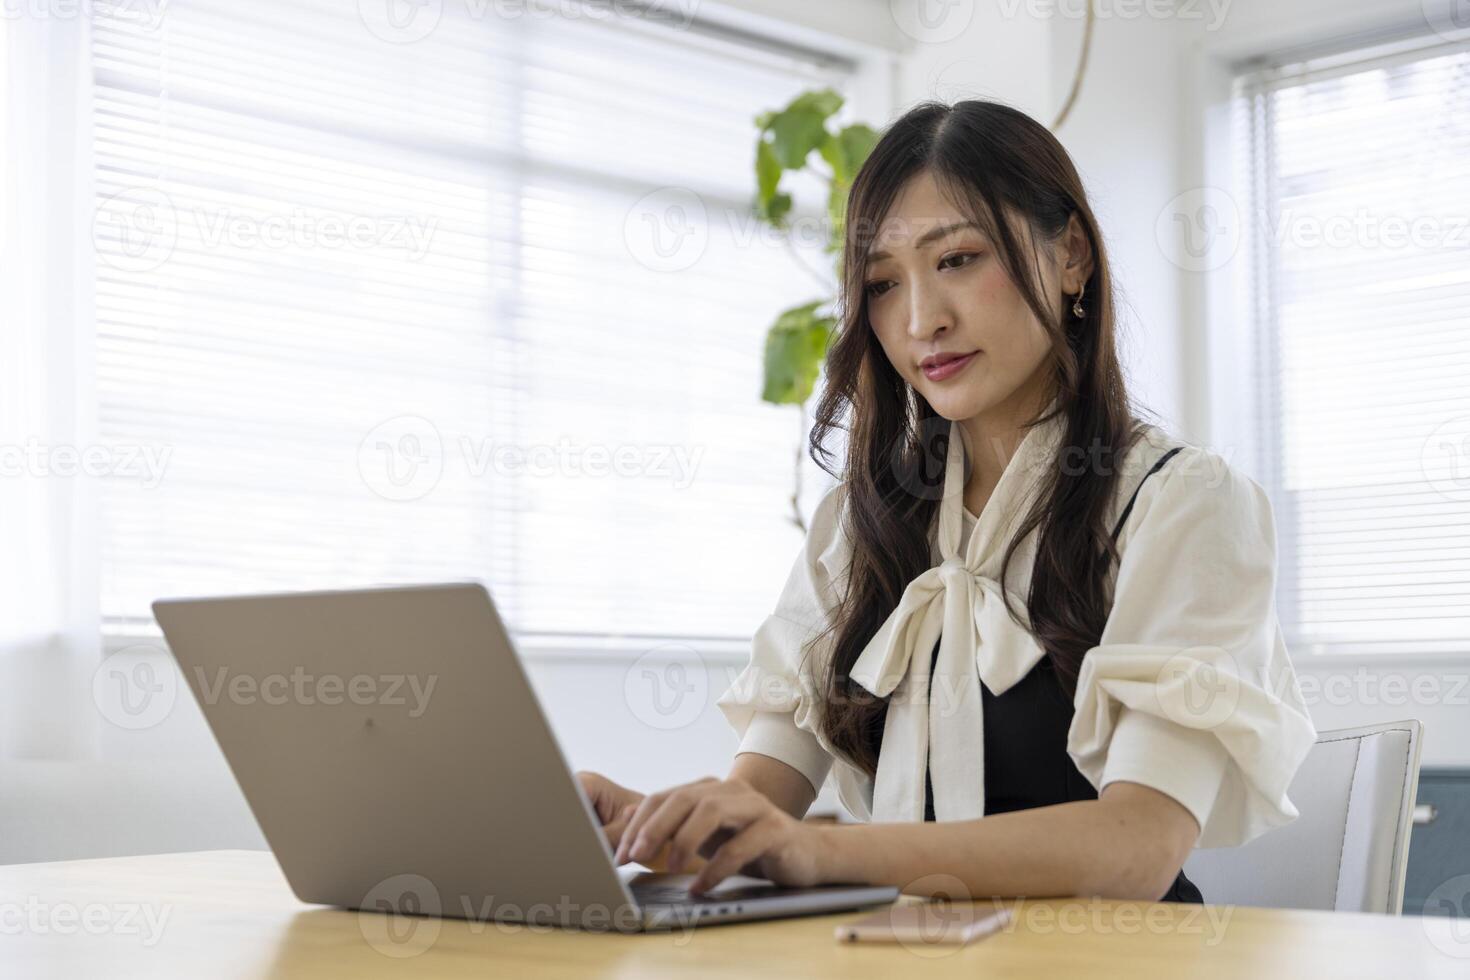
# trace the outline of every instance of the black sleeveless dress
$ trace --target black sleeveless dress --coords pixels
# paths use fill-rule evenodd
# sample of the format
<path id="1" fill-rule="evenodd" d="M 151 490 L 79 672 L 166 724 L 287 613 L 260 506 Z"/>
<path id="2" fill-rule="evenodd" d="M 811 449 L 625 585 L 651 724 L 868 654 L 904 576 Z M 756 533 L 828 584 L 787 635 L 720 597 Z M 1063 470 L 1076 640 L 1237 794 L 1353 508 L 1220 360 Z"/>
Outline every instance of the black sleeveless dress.
<path id="1" fill-rule="evenodd" d="M 1066 695 L 1048 657 L 1043 657 L 1021 680 L 998 697 L 981 681 L 984 723 L 985 816 L 1095 798 L 1098 793 L 1076 767 L 1065 747 L 1074 709 L 1071 699 Z M 1203 899 L 1198 887 L 1180 871 L 1161 901 L 1202 903 Z M 934 821 L 932 782 L 926 766 L 925 821 Z M 887 717 L 870 733 L 875 754 L 880 746 Z M 1138 493 L 1136 488 L 1113 533 L 1115 541 Z M 1177 448 L 1165 454 L 1143 479 L 1147 479 L 1178 452 Z M 931 655 L 931 677 L 939 646 L 937 641 Z"/>

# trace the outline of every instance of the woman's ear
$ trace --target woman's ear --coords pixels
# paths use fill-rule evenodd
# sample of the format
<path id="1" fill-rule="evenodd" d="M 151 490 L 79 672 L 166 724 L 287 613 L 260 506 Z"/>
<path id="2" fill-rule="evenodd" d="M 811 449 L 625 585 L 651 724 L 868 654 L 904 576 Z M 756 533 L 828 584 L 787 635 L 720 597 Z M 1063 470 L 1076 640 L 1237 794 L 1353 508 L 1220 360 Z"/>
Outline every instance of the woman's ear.
<path id="1" fill-rule="evenodd" d="M 1058 247 L 1058 256 L 1063 292 L 1069 295 L 1075 294 L 1090 278 L 1093 270 L 1094 258 L 1090 242 L 1078 214 L 1074 211 L 1069 217 L 1067 226 L 1062 235 Z"/>

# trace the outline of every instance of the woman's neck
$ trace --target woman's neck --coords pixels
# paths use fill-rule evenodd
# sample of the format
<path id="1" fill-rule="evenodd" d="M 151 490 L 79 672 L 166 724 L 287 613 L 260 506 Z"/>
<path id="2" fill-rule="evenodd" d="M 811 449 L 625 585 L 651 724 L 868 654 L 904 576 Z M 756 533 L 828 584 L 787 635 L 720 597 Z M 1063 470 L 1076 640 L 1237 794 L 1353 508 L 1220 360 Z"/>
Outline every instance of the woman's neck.
<path id="1" fill-rule="evenodd" d="M 961 422 L 971 452 L 972 466 L 963 494 L 964 506 L 976 515 L 980 515 L 1009 463 L 1029 431 L 1025 424 L 1050 404 L 1055 393 L 1052 389 L 1028 384 L 1014 393 L 1003 402 L 982 413 Z"/>

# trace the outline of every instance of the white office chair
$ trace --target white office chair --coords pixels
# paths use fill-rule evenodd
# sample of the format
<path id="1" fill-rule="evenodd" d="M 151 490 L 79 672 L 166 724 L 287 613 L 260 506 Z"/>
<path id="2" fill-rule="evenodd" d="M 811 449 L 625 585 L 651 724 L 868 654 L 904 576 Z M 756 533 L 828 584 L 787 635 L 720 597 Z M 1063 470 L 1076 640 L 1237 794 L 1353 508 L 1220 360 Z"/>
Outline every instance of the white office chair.
<path id="1" fill-rule="evenodd" d="M 1420 764 L 1421 722 L 1412 720 L 1320 733 L 1287 792 L 1301 815 L 1290 824 L 1273 830 L 1240 847 L 1195 850 L 1183 866 L 1185 874 L 1199 886 L 1206 902 L 1255 906 L 1400 914 Z"/>

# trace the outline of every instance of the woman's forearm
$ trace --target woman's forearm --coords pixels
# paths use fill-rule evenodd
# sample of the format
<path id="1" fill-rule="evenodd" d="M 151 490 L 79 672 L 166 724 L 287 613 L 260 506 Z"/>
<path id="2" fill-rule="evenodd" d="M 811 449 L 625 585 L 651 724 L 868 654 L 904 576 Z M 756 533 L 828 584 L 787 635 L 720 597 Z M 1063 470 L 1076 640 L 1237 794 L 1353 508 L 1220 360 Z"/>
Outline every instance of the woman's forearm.
<path id="1" fill-rule="evenodd" d="M 799 820 L 804 818 L 817 795 L 805 776 L 795 768 L 777 759 L 755 752 L 742 752 L 736 754 L 729 778 L 743 780 L 763 794 L 777 806 Z"/>
<path id="2" fill-rule="evenodd" d="M 830 825 L 817 829 L 823 881 L 896 885 L 907 893 L 929 897 L 947 893 L 951 898 L 1032 897 L 1092 895 L 1124 899 L 1155 900 L 1167 891 L 1187 852 L 1177 834 L 1172 837 L 1155 825 L 1147 807 L 1091 799 L 1001 814 L 969 821 Z"/>

